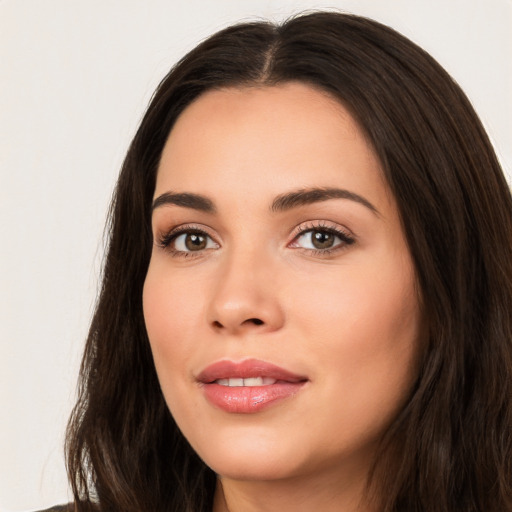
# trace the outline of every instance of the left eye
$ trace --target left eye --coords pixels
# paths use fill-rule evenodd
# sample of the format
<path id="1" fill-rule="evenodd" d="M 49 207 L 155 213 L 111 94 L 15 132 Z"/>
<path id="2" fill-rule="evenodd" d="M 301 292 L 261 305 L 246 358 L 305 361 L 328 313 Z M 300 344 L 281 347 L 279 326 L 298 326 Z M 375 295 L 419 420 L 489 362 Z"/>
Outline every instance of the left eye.
<path id="1" fill-rule="evenodd" d="M 350 243 L 348 240 L 343 240 L 342 237 L 329 230 L 321 229 L 317 229 L 313 230 L 308 230 L 297 237 L 293 245 L 298 246 L 302 248 L 316 250 L 328 250 L 337 247 L 345 242 Z"/>

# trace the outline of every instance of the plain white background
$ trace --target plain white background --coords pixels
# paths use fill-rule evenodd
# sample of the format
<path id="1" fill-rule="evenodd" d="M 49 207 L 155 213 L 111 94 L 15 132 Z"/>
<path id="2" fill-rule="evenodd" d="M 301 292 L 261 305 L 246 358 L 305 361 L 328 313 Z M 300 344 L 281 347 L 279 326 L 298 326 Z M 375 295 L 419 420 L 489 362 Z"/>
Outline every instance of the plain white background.
<path id="1" fill-rule="evenodd" d="M 223 0 L 0 0 L 0 220 L 1 224 L 0 349 L 0 511 L 33 510 L 68 500 L 62 448 L 65 423 L 73 402 L 79 362 L 94 302 L 103 249 L 102 234 L 107 207 L 122 159 L 151 94 L 171 65 L 204 37 L 233 22 L 261 17 L 279 20 L 307 8 L 332 7 L 366 15 L 393 26 L 428 50 L 459 82 L 482 117 L 510 179 L 512 168 L 512 0 L 340 0 L 322 1 Z"/>

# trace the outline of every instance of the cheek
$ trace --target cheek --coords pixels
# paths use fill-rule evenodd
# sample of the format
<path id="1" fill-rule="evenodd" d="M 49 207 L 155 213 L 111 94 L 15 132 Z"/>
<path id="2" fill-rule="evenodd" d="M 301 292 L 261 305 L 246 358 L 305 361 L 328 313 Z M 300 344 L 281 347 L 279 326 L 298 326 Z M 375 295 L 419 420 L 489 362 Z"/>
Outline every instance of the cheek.
<path id="1" fill-rule="evenodd" d="M 317 281 L 315 286 L 305 287 L 305 293 L 294 296 L 295 305 L 300 323 L 297 327 L 309 344 L 310 357 L 316 361 L 315 367 L 321 368 L 317 378 L 329 389 L 330 397 L 342 398 L 343 405 L 338 412 L 357 421 L 367 421 L 369 415 L 380 416 L 384 422 L 393 416 L 408 395 L 416 377 L 420 332 L 420 314 L 414 284 L 414 275 L 411 263 L 405 262 L 395 268 L 385 264 L 378 269 L 377 265 L 346 269 L 335 279 Z"/>
<path id="2" fill-rule="evenodd" d="M 325 276 L 317 275 L 315 281 L 304 281 L 299 285 L 300 293 L 290 293 L 291 308 L 300 322 L 302 331 L 309 333 L 308 337 L 317 340 L 337 338 L 340 346 L 357 340 L 357 349 L 364 351 L 365 347 L 374 348 L 396 345 L 402 339 L 415 339 L 418 329 L 418 310 L 416 294 L 414 287 L 414 276 L 411 266 L 406 264 L 397 268 L 395 272 L 384 264 L 380 268 L 374 264 L 366 266 L 344 268 L 337 272 L 326 273 Z"/>
<path id="3" fill-rule="evenodd" d="M 201 295 L 199 287 L 184 283 L 180 283 L 179 274 L 173 273 L 172 279 L 168 277 L 169 272 L 159 272 L 158 265 L 149 268 L 143 291 L 143 308 L 146 327 L 155 366 L 159 381 L 167 406 L 181 426 L 187 431 L 191 427 L 187 424 L 195 415 L 197 397 L 190 394 L 189 388 L 193 378 L 189 371 L 190 366 L 189 362 L 194 353 L 195 344 L 192 335 L 192 325 L 198 325 L 201 307 Z M 187 396 L 187 400 L 182 399 Z"/>
<path id="4" fill-rule="evenodd" d="M 191 370 L 198 353 L 198 339 L 204 339 L 200 330 L 204 323 L 206 301 L 205 296 L 205 288 L 208 281 L 204 276 L 196 276 L 196 282 L 191 282 L 190 274 L 183 276 L 178 271 L 170 272 L 156 265 L 150 266 L 143 289 L 143 306 L 145 322 L 157 375 L 167 406 L 182 432 L 193 446 L 198 439 L 211 440 L 210 422 L 197 420 L 202 403 L 201 394 L 196 392 L 197 384 Z"/>
<path id="5" fill-rule="evenodd" d="M 187 336 L 191 338 L 191 326 L 198 324 L 202 308 L 201 299 L 201 289 L 186 282 L 180 282 L 179 274 L 174 274 L 172 278 L 166 276 L 170 273 L 160 272 L 156 265 L 149 269 L 145 282 L 143 292 L 143 310 L 146 327 L 156 368 L 163 388 L 163 379 L 169 379 L 183 371 L 184 365 L 191 347 L 192 339 L 187 339 Z"/>
<path id="6" fill-rule="evenodd" d="M 187 332 L 187 328 L 183 331 L 182 326 L 190 326 L 197 322 L 197 317 L 203 309 L 204 287 L 204 279 L 192 271 L 184 271 L 170 270 L 165 260 L 166 256 L 156 255 L 150 264 L 143 288 L 143 308 L 146 325 L 151 341 L 152 337 L 150 331 L 155 333 L 154 339 L 168 338 L 171 334 Z"/>

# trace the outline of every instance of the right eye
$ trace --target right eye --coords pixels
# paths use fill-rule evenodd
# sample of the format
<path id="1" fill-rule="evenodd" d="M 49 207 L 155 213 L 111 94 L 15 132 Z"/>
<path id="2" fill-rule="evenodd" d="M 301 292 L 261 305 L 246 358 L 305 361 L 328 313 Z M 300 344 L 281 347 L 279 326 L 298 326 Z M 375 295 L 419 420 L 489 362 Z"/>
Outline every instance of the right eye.
<path id="1" fill-rule="evenodd" d="M 173 250 L 181 252 L 194 252 L 206 249 L 216 248 L 217 244 L 206 233 L 200 232 L 185 232 L 175 237 L 173 241 Z"/>
<path id="2" fill-rule="evenodd" d="M 183 227 L 172 231 L 161 238 L 160 242 L 160 246 L 169 250 L 173 255 L 180 256 L 187 256 L 191 253 L 198 253 L 205 250 L 218 248 L 220 246 L 207 233 L 201 230 Z"/>

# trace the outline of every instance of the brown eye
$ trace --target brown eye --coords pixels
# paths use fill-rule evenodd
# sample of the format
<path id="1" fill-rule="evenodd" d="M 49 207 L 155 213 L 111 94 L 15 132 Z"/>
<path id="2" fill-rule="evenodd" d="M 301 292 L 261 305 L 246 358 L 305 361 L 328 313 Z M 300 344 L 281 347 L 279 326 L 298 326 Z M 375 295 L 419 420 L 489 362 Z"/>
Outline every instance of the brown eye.
<path id="1" fill-rule="evenodd" d="M 215 243 L 210 236 L 203 232 L 199 231 L 185 231 L 172 238 L 169 245 L 172 245 L 172 249 L 178 253 L 184 253 L 197 252 L 209 249 L 218 248 L 218 244 Z"/>
<path id="2" fill-rule="evenodd" d="M 319 228 L 308 229 L 301 232 L 295 239 L 292 244 L 292 247 L 302 248 L 303 249 L 328 253 L 331 250 L 337 249 L 354 243 L 355 241 L 353 237 L 340 230 L 336 230 L 333 228 Z"/>
<path id="3" fill-rule="evenodd" d="M 207 244 L 207 240 L 205 236 L 198 234 L 191 233 L 185 235 L 185 244 L 186 248 L 190 251 L 195 251 L 205 249 Z"/>
<path id="4" fill-rule="evenodd" d="M 335 241 L 335 235 L 329 232 L 323 231 L 311 231 L 311 244 L 317 249 L 326 249 L 330 248 L 334 245 Z"/>

